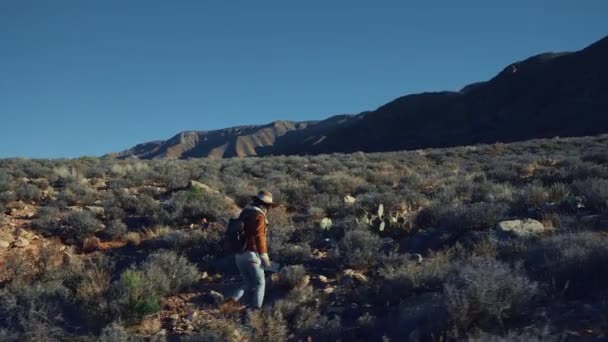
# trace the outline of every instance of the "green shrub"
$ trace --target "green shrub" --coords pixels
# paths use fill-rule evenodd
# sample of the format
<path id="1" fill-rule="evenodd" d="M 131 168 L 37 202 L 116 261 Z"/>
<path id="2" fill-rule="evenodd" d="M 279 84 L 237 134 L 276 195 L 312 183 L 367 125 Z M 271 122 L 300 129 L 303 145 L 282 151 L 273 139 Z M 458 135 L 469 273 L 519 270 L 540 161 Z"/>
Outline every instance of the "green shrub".
<path id="1" fill-rule="evenodd" d="M 115 290 L 120 314 L 122 319 L 129 323 L 134 323 L 140 320 L 147 315 L 155 313 L 159 311 L 160 307 L 159 299 L 145 275 L 142 271 L 138 271 L 134 269 L 129 269 L 122 273 L 118 282 L 115 286 Z"/>

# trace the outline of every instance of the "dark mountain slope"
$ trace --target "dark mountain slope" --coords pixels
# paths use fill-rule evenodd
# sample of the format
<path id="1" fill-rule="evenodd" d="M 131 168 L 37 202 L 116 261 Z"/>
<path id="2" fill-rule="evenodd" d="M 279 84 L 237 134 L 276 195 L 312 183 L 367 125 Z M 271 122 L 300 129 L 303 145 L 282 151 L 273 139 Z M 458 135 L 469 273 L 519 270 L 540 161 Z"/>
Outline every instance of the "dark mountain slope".
<path id="1" fill-rule="evenodd" d="M 510 65 L 490 81 L 471 85 L 458 92 L 429 93 L 405 96 L 384 105 L 348 127 L 330 134 L 313 152 L 380 151 L 470 144 L 483 142 L 510 141 L 544 137 L 590 135 L 608 131 L 608 37 L 576 53 L 543 54 Z"/>
<path id="2" fill-rule="evenodd" d="M 146 143 L 111 156 L 122 158 L 130 157 L 151 158 L 235 157 L 278 154 L 309 154 L 363 151 L 367 152 L 451 146 L 480 143 L 505 142 L 546 137 L 591 135 L 608 132 L 608 36 L 584 49 L 573 53 L 544 53 L 510 65 L 490 80 L 469 85 L 457 92 L 436 92 L 403 96 L 372 111 L 353 116 L 341 115 L 314 122 L 299 122 L 279 121 L 263 126 L 245 126 L 205 132 L 183 132 L 166 141 Z"/>

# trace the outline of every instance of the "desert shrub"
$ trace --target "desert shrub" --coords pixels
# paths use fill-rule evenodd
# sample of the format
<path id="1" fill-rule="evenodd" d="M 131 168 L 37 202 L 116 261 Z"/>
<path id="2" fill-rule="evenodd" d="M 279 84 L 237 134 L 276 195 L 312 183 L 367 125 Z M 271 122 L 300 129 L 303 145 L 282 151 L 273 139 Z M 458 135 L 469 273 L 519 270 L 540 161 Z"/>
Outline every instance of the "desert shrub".
<path id="1" fill-rule="evenodd" d="M 544 329 L 536 329 L 532 331 L 509 331 L 503 335 L 497 335 L 481 331 L 467 338 L 468 341 L 473 342 L 561 342 L 565 340 L 565 338 L 559 334 L 552 333 L 546 326 Z"/>
<path id="2" fill-rule="evenodd" d="M 162 296 L 169 294 L 173 294 L 178 293 L 185 288 L 191 285 L 197 280 L 198 274 L 197 268 L 184 257 L 178 255 L 174 252 L 170 251 L 160 251 L 150 255 L 142 267 L 144 274 L 146 280 L 156 293 Z"/>
<path id="3" fill-rule="evenodd" d="M 276 311 L 258 311 L 249 313 L 248 318 L 248 324 L 252 329 L 252 340 L 255 341 L 282 342 L 287 340 L 289 331 L 288 330 L 287 323 L 280 312 Z"/>
<path id="4" fill-rule="evenodd" d="M 297 286 L 300 282 L 307 274 L 306 269 L 301 265 L 293 265 L 291 266 L 283 267 L 279 274 L 279 285 L 291 289 Z"/>
<path id="5" fill-rule="evenodd" d="M 133 323 L 138 321 L 147 315 L 155 313 L 160 309 L 159 299 L 153 288 L 153 284 L 150 283 L 143 272 L 133 269 L 129 269 L 121 274 L 120 278 L 114 286 L 113 291 L 113 295 L 115 299 L 115 305 L 122 319 L 128 323 Z"/>
<path id="6" fill-rule="evenodd" d="M 67 240 L 81 243 L 88 237 L 92 236 L 95 232 L 101 228 L 102 224 L 90 211 L 77 211 L 76 212 L 72 212 L 66 215 L 63 220 L 64 228 L 63 235 Z"/>
<path id="7" fill-rule="evenodd" d="M 64 319 L 65 315 L 70 308 L 69 303 L 69 290 L 63 286 L 61 281 L 52 281 L 43 283 L 39 282 L 12 288 L 12 287 L 0 289 L 0 327 L 14 331 L 18 334 L 20 340 L 35 341 L 61 339 L 65 332 L 61 327 L 65 323 Z"/>
<path id="8" fill-rule="evenodd" d="M 377 260 L 381 245 L 381 241 L 378 236 L 366 230 L 360 229 L 348 231 L 339 243 L 333 252 L 335 258 L 338 263 L 346 267 L 355 268 L 365 268 L 374 264 Z"/>
<path id="9" fill-rule="evenodd" d="M 0 192 L 0 203 L 2 203 L 8 206 L 9 203 L 15 201 L 16 201 L 17 197 L 15 192 L 13 191 L 3 191 L 5 192 Z"/>
<path id="10" fill-rule="evenodd" d="M 54 232 L 58 229 L 60 213 L 59 209 L 53 206 L 45 206 L 40 208 L 36 214 L 35 218 L 31 221 L 31 225 L 35 228 L 41 231 L 50 233 Z"/>
<path id="11" fill-rule="evenodd" d="M 518 195 L 518 206 L 523 210 L 530 208 L 536 208 L 542 206 L 548 199 L 548 194 L 546 189 L 542 185 L 538 184 L 532 184 L 523 188 Z"/>
<path id="12" fill-rule="evenodd" d="M 575 233 L 552 236 L 531 244 L 528 248 L 526 259 L 526 266 L 530 272 L 536 279 L 541 280 L 553 287 L 555 291 L 561 291 L 572 297 L 585 297 L 608 286 L 608 276 L 603 272 L 597 272 L 608 263 L 608 238 L 604 235 L 591 232 Z"/>
<path id="13" fill-rule="evenodd" d="M 41 190 L 37 186 L 30 184 L 22 184 L 18 186 L 15 192 L 18 200 L 21 200 L 27 202 L 37 201 L 41 198 L 42 194 Z"/>
<path id="14" fill-rule="evenodd" d="M 305 242 L 300 242 L 298 243 L 294 243 L 270 244 L 272 250 L 271 251 L 273 259 L 283 264 L 301 264 L 306 262 L 310 260 L 312 252 L 309 244 Z"/>
<path id="15" fill-rule="evenodd" d="M 438 227 L 447 211 L 448 211 L 448 207 L 437 203 L 433 203 L 427 207 L 422 208 L 416 215 L 414 222 L 415 226 L 419 229 L 422 229 L 432 227 Z"/>
<path id="16" fill-rule="evenodd" d="M 506 205 L 501 203 L 473 203 L 473 204 L 458 206 L 460 207 L 451 208 L 444 212 L 440 220 L 440 227 L 451 230 L 478 230 L 491 228 L 505 215 L 508 209 Z"/>
<path id="17" fill-rule="evenodd" d="M 220 220 L 224 220 L 232 215 L 234 208 L 227 198 L 219 194 L 196 189 L 195 188 L 174 193 L 170 199 L 165 204 L 163 209 L 166 214 L 166 223 L 171 224 L 187 224 L 205 218 L 212 222 Z"/>
<path id="18" fill-rule="evenodd" d="M 95 202 L 97 193 L 94 189 L 90 187 L 87 183 L 74 181 L 76 182 L 69 182 L 62 191 L 58 195 L 58 200 L 64 201 L 69 205 L 74 205 L 78 204 L 89 205 L 93 204 Z"/>
<path id="19" fill-rule="evenodd" d="M 119 219 L 113 219 L 106 225 L 106 229 L 103 231 L 107 234 L 113 239 L 118 239 L 125 235 L 127 233 L 128 229 L 127 225 L 121 220 Z"/>
<path id="20" fill-rule="evenodd" d="M 126 244 L 132 246 L 136 246 L 140 245 L 142 240 L 141 235 L 137 232 L 129 232 L 123 236 L 122 239 Z"/>
<path id="21" fill-rule="evenodd" d="M 603 179 L 594 178 L 581 181 L 577 181 L 573 184 L 578 193 L 584 197 L 586 206 L 592 209 L 600 211 L 606 211 L 608 208 L 608 179 Z"/>
<path id="22" fill-rule="evenodd" d="M 11 190 L 13 186 L 13 178 L 10 174 L 3 170 L 0 170 L 0 193 L 3 192 Z"/>
<path id="23" fill-rule="evenodd" d="M 528 310 L 534 297 L 538 292 L 537 284 L 529 279 L 521 269 L 512 267 L 495 259 L 489 258 L 479 258 L 460 266 L 457 271 L 450 275 L 444 287 L 444 293 L 448 310 L 453 320 L 458 327 L 465 329 L 476 323 L 482 325 L 487 324 L 502 323 L 507 319 L 525 315 Z"/>
<path id="24" fill-rule="evenodd" d="M 101 333 L 99 337 L 99 342 L 130 342 L 143 341 L 144 339 L 140 337 L 136 337 L 131 334 L 127 329 L 117 322 L 113 322 L 102 329 Z"/>
<path id="25" fill-rule="evenodd" d="M 513 190 L 511 185 L 504 183 L 497 184 L 495 183 L 486 181 L 480 184 L 477 184 L 473 186 L 471 194 L 471 202 L 511 202 L 513 198 Z"/>
<path id="26" fill-rule="evenodd" d="M 177 189 L 185 187 L 190 179 L 190 173 L 182 167 L 182 162 L 169 162 L 162 165 L 158 170 L 161 182 L 166 185 L 168 189 Z"/>
<path id="27" fill-rule="evenodd" d="M 318 193 L 323 193 L 341 196 L 354 192 L 355 188 L 365 183 L 365 180 L 350 175 L 345 173 L 332 173 L 332 174 L 318 178 L 314 178 L 312 181 L 312 184 Z"/>
<path id="28" fill-rule="evenodd" d="M 554 183 L 547 188 L 547 195 L 550 202 L 558 203 L 566 201 L 570 199 L 572 195 L 572 192 L 568 184 L 560 183 Z"/>
<path id="29" fill-rule="evenodd" d="M 383 266 L 379 271 L 379 275 L 382 279 L 380 283 L 380 298 L 398 303 L 401 299 L 419 292 L 434 291 L 440 290 L 449 272 L 453 270 L 453 266 L 448 254 L 439 252 L 434 254 L 427 258 L 421 263 L 411 260 L 408 256 L 398 255 L 387 258 L 383 258 Z"/>

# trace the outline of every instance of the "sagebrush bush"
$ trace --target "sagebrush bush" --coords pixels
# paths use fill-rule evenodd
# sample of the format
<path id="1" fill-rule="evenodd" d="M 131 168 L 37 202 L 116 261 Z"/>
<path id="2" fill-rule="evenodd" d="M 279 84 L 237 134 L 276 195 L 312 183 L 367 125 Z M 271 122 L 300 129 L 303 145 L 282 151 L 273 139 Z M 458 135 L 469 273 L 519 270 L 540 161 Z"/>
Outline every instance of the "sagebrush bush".
<path id="1" fill-rule="evenodd" d="M 301 242 L 297 243 L 285 243 L 276 245 L 271 243 L 272 248 L 271 252 L 274 260 L 275 260 L 283 264 L 291 265 L 294 264 L 301 264 L 305 263 L 311 259 L 312 252 L 309 244 L 305 242 Z"/>
<path id="2" fill-rule="evenodd" d="M 303 265 L 293 265 L 291 266 L 287 266 L 282 268 L 279 274 L 279 281 L 278 285 L 283 286 L 289 289 L 296 287 L 300 282 L 307 274 L 306 270 Z"/>
<path id="3" fill-rule="evenodd" d="M 234 214 L 235 208 L 229 200 L 222 195 L 193 188 L 193 189 L 175 192 L 170 199 L 165 204 L 164 209 L 167 224 L 187 224 L 195 222 L 205 218 L 212 222 L 220 220 L 226 220 Z"/>
<path id="4" fill-rule="evenodd" d="M 356 230 L 348 231 L 338 244 L 334 251 L 334 256 L 337 262 L 345 267 L 354 268 L 366 268 L 376 263 L 381 246 L 381 241 L 378 236 L 364 229 L 358 229 Z"/>
<path id="5" fill-rule="evenodd" d="M 89 186 L 87 183 L 76 181 L 67 184 L 63 190 L 58 194 L 58 199 L 64 201 L 69 205 L 78 205 L 76 204 L 90 205 L 94 204 L 97 195 L 97 191 Z"/>
<path id="6" fill-rule="evenodd" d="M 525 315 L 531 308 L 533 298 L 538 292 L 538 285 L 529 279 L 527 275 L 519 268 L 513 268 L 506 264 L 491 258 L 474 259 L 458 268 L 448 279 L 444 287 L 444 293 L 448 310 L 453 320 L 459 328 L 465 329 L 470 327 L 474 323 L 482 325 L 502 323 L 507 319 Z"/>
<path id="7" fill-rule="evenodd" d="M 288 340 L 288 330 L 287 323 L 279 311 L 255 311 L 248 314 L 248 324 L 252 329 L 252 340 L 255 341 L 282 342 Z"/>
<path id="8" fill-rule="evenodd" d="M 16 192 L 17 199 L 27 202 L 37 201 L 41 199 L 42 192 L 37 186 L 30 184 L 22 184 L 17 187 Z"/>
<path id="9" fill-rule="evenodd" d="M 71 292 L 59 281 L 50 281 L 48 282 L 35 282 L 17 287 L 0 289 L 0 327 L 14 332 L 19 336 L 19 340 L 35 341 L 60 339 L 66 332 L 61 328 L 65 322 L 64 318 L 68 311 L 74 309 L 69 299 Z"/>
<path id="10" fill-rule="evenodd" d="M 519 193 L 518 202 L 519 206 L 523 209 L 534 208 L 539 207 L 546 203 L 548 199 L 548 195 L 547 191 L 544 186 L 537 184 L 525 186 Z"/>
<path id="11" fill-rule="evenodd" d="M 593 178 L 580 181 L 575 181 L 574 186 L 579 194 L 583 196 L 585 200 L 585 205 L 592 209 L 600 211 L 604 211 L 608 210 L 608 179 L 603 179 Z"/>
<path id="12" fill-rule="evenodd" d="M 128 231 L 128 227 L 127 226 L 122 220 L 118 219 L 113 219 L 106 225 L 106 229 L 103 231 L 107 234 L 113 239 L 119 239 L 125 235 Z"/>
<path id="13" fill-rule="evenodd" d="M 451 208 L 443 212 L 440 221 L 440 227 L 450 230 L 481 230 L 493 227 L 498 221 L 504 217 L 507 212 L 508 208 L 505 204 L 499 203 L 473 203 L 473 204 L 458 206 L 460 207 Z"/>
<path id="14" fill-rule="evenodd" d="M 169 294 L 173 294 L 178 293 L 195 282 L 198 277 L 198 271 L 195 265 L 191 263 L 184 257 L 179 255 L 172 251 L 160 251 L 151 254 L 143 265 L 142 268 L 146 280 L 156 293 L 162 296 Z"/>
<path id="15" fill-rule="evenodd" d="M 526 258 L 526 266 L 534 277 L 553 287 L 555 291 L 559 291 L 575 298 L 584 298 L 604 289 L 608 286 L 608 275 L 598 271 L 608 263 L 608 239 L 605 235 L 592 232 L 562 234 L 549 237 L 541 240 L 529 246 Z"/>
<path id="16" fill-rule="evenodd" d="M 3 192 L 11 190 L 13 187 L 13 176 L 7 172 L 3 170 L 0 169 L 0 193 Z"/>
<path id="17" fill-rule="evenodd" d="M 124 327 L 117 322 L 113 322 L 102 329 L 101 333 L 99 337 L 99 342 L 133 342 L 141 340 L 141 339 L 135 337 Z"/>
<path id="18" fill-rule="evenodd" d="M 379 271 L 379 275 L 382 280 L 380 290 L 382 299 L 398 303 L 401 299 L 418 292 L 436 291 L 441 289 L 445 280 L 448 275 L 454 268 L 449 254 L 439 252 L 432 255 L 421 263 L 416 262 L 411 260 L 410 256 L 399 255 L 383 258 L 383 266 Z"/>
<path id="19" fill-rule="evenodd" d="M 75 211 L 77 212 L 72 212 L 66 215 L 63 220 L 64 228 L 62 234 L 68 241 L 75 241 L 81 244 L 86 238 L 91 236 L 102 227 L 102 223 L 95 217 L 95 215 L 88 211 Z"/>

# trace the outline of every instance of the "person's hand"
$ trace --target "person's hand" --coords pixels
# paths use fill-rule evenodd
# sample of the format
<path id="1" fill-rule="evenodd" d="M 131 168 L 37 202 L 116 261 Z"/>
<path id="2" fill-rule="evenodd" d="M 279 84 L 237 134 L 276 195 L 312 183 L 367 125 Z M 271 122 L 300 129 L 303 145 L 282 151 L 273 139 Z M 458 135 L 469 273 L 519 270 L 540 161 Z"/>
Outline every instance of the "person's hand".
<path id="1" fill-rule="evenodd" d="M 271 266 L 271 262 L 267 254 L 264 254 L 261 259 L 262 259 L 262 264 L 264 268 L 270 268 Z"/>

